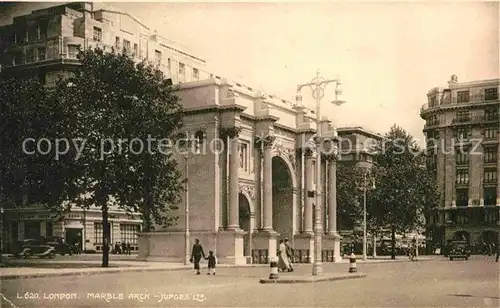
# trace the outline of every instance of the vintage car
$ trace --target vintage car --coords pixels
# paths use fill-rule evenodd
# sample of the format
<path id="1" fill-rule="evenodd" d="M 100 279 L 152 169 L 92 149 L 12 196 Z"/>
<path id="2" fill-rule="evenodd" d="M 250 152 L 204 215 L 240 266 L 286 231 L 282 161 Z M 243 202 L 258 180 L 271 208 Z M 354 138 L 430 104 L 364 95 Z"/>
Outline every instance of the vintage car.
<path id="1" fill-rule="evenodd" d="M 63 256 L 67 254 L 71 256 L 74 252 L 74 247 L 63 242 L 62 238 L 60 237 L 47 237 L 40 239 L 46 244 L 52 246 L 55 248 L 57 254 L 59 254 Z"/>
<path id="2" fill-rule="evenodd" d="M 449 247 L 448 256 L 450 260 L 459 259 L 463 259 L 467 260 L 470 256 L 471 252 L 466 241 L 454 241 L 452 242 L 451 242 Z"/>
<path id="3" fill-rule="evenodd" d="M 26 240 L 19 241 L 16 246 L 17 246 L 14 255 L 15 258 L 27 258 L 31 257 L 50 258 L 54 258 L 56 254 L 56 251 L 54 247 L 46 244 L 37 240 L 31 239 L 24 239 Z"/>

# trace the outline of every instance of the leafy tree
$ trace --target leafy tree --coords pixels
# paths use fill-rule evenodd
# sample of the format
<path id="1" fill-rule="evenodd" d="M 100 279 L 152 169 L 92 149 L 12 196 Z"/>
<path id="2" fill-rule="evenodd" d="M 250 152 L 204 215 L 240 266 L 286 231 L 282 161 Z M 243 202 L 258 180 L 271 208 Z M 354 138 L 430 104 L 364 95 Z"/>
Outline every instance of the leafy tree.
<path id="1" fill-rule="evenodd" d="M 362 204 L 360 202 L 360 198 L 362 195 L 359 189 L 359 185 L 362 178 L 361 171 L 352 164 L 343 162 L 337 164 L 337 200 L 338 204 L 337 209 L 337 213 L 340 223 L 339 229 L 345 229 L 352 230 L 357 225 L 358 225 L 362 218 L 363 212 Z"/>
<path id="2" fill-rule="evenodd" d="M 395 259 L 395 238 L 396 232 L 407 232 L 413 230 L 423 223 L 422 214 L 426 213 L 428 208 L 436 205 L 439 199 L 432 176 L 425 168 L 425 156 L 411 135 L 399 126 L 394 125 L 386 135 L 384 141 L 379 145 L 375 160 L 376 164 L 373 170 L 375 181 L 376 189 L 370 191 L 368 201 L 370 205 L 367 209 L 376 222 L 381 226 L 390 228 L 392 239 L 392 258 Z"/>
<path id="3" fill-rule="evenodd" d="M 60 165 L 64 165 L 63 161 L 58 162 L 53 159 L 54 150 L 53 146 L 49 147 L 48 143 L 39 143 L 39 149 L 36 142 L 44 138 L 52 141 L 57 134 L 62 132 L 64 126 L 59 125 L 60 119 L 64 118 L 61 109 L 49 98 L 50 94 L 37 79 L 16 76 L 4 76 L 0 82 L 0 202 L 3 206 L 20 209 L 24 206 L 35 204 L 49 204 L 60 201 L 62 187 L 65 181 Z"/>
<path id="4" fill-rule="evenodd" d="M 62 81 L 58 84 L 55 98 L 67 107 L 68 124 L 72 139 L 82 140 L 83 152 L 70 154 L 73 164 L 71 168 L 73 177 L 68 183 L 68 202 L 87 208 L 91 205 L 99 206 L 102 211 L 103 235 L 103 257 L 102 266 L 107 267 L 109 262 L 110 232 L 108 221 L 109 205 L 115 205 L 128 211 L 138 211 L 142 213 L 148 231 L 153 222 L 167 224 L 176 221 L 165 216 L 169 210 L 175 210 L 175 204 L 179 202 L 179 195 L 181 187 L 180 178 L 176 163 L 171 153 L 164 146 L 161 152 L 158 147 L 167 144 L 160 139 L 170 138 L 173 132 L 181 126 L 182 112 L 175 90 L 159 71 L 152 66 L 145 63 L 135 64 L 133 60 L 124 54 L 107 53 L 99 49 L 81 51 L 78 56 L 81 65 L 76 68 L 72 77 Z"/>

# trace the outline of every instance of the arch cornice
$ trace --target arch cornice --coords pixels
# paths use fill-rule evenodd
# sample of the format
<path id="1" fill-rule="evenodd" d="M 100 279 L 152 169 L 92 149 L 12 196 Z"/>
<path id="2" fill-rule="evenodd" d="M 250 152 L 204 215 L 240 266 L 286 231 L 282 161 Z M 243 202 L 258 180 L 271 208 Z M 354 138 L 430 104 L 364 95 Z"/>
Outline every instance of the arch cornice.
<path id="1" fill-rule="evenodd" d="M 294 190 L 298 189 L 298 182 L 296 174 L 295 165 L 290 161 L 290 157 L 283 151 L 282 151 L 275 149 L 273 152 L 273 158 L 276 157 L 282 158 L 288 168 L 288 170 L 292 180 L 292 186 Z"/>

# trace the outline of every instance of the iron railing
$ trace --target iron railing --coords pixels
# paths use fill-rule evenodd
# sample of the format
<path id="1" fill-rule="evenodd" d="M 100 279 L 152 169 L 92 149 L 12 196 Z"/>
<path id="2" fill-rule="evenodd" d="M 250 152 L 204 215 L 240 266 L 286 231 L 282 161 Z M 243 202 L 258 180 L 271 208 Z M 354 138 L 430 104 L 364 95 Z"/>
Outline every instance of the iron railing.
<path id="1" fill-rule="evenodd" d="M 265 264 L 269 263 L 269 256 L 268 249 L 253 249 L 252 252 L 252 262 L 255 264 Z"/>
<path id="2" fill-rule="evenodd" d="M 420 114 L 428 110 L 441 107 L 445 107 L 448 105 L 472 104 L 477 103 L 483 103 L 494 102 L 500 100 L 498 95 L 492 95 L 480 94 L 478 95 L 470 95 L 467 101 L 458 101 L 458 97 L 454 97 L 442 99 L 440 104 L 436 104 L 430 105 L 427 103 L 423 104 L 420 109 Z"/>

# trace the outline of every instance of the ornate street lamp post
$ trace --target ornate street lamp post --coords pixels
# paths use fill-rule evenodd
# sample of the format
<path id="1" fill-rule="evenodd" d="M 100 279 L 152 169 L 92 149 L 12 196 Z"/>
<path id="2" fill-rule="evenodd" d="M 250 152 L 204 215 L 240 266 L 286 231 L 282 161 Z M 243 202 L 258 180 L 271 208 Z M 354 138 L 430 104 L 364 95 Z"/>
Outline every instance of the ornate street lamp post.
<path id="1" fill-rule="evenodd" d="M 317 75 L 310 83 L 298 85 L 297 90 L 297 103 L 300 104 L 302 99 L 301 92 L 301 88 L 308 86 L 311 88 L 313 97 L 316 101 L 316 172 L 316 202 L 314 210 L 315 214 L 314 219 L 314 259 L 312 273 L 313 276 L 321 275 L 322 269 L 322 235 L 321 206 L 321 158 L 321 119 L 320 106 L 321 100 L 324 96 L 324 90 L 326 86 L 331 83 L 336 83 L 335 100 L 331 102 L 338 106 L 346 102 L 336 99 L 342 93 L 340 89 L 341 82 L 337 79 L 325 80 L 319 76 L 319 71 L 317 71 Z"/>

